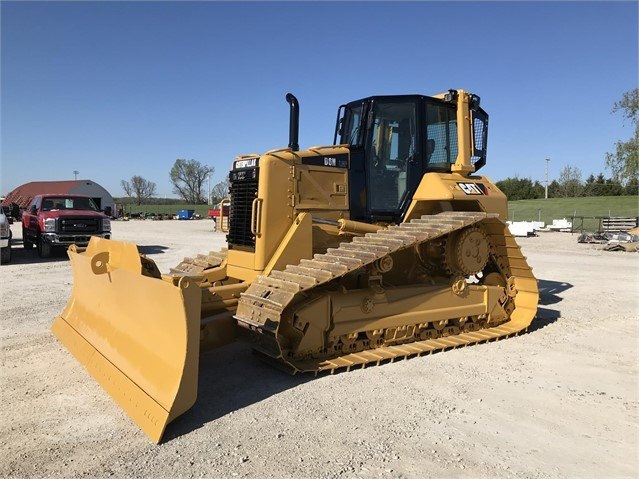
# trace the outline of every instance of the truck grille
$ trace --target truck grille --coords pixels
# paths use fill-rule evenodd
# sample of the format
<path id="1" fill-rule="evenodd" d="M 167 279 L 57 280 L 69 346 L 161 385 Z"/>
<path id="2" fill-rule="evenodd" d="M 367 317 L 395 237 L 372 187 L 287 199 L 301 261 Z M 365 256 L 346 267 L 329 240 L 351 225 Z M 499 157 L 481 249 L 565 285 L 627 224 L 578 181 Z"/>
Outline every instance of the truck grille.
<path id="1" fill-rule="evenodd" d="M 230 175 L 230 191 L 231 201 L 229 217 L 229 232 L 227 236 L 227 240 L 230 249 L 235 246 L 247 247 L 254 250 L 255 246 L 255 238 L 251 232 L 251 224 L 252 204 L 258 193 L 258 169 L 236 172 L 232 171 Z"/>
<path id="2" fill-rule="evenodd" d="M 60 222 L 60 233 L 99 233 L 101 230 L 101 220 L 97 218 L 63 218 L 59 220 Z"/>

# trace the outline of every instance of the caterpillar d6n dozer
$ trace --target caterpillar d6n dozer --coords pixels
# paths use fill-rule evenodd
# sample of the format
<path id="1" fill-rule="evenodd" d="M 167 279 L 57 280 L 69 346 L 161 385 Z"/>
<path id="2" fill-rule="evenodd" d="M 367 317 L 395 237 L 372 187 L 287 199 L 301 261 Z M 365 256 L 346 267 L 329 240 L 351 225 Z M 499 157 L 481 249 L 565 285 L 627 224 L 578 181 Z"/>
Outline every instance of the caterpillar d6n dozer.
<path id="1" fill-rule="evenodd" d="M 488 114 L 479 106 L 479 97 L 462 90 L 453 90 L 431 97 L 416 95 L 370 97 L 339 106 L 333 145 L 298 150 L 299 105 L 294 95 L 287 95 L 291 113 L 289 147 L 236 158 L 230 173 L 230 210 L 227 235 L 228 249 L 187 259 L 163 275 L 152 260 L 140 255 L 135 244 L 92 238 L 87 250 L 69 249 L 74 277 L 73 297 L 51 328 L 55 334 L 134 420 L 156 442 L 160 441 L 167 423 L 190 408 L 196 400 L 199 352 L 240 338 L 252 341 L 255 352 L 291 372 L 335 372 L 512 336 L 528 327 L 537 312 L 538 285 L 525 259 L 504 222 L 507 216 L 507 198 L 485 177 L 475 174 L 486 162 Z"/>

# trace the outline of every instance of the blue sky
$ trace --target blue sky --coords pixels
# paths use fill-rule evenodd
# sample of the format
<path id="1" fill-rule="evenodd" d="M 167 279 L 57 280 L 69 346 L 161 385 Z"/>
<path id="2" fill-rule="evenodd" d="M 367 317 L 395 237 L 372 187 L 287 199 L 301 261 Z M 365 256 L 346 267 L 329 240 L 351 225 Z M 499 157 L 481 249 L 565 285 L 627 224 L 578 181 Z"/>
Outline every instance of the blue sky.
<path id="1" fill-rule="evenodd" d="M 5 194 L 26 181 L 74 179 L 73 171 L 104 186 L 115 196 L 123 196 L 119 181 L 139 175 L 156 183 L 158 196 L 174 196 L 168 173 L 176 158 L 195 159 L 216 169 L 210 186 L 222 180 L 235 156 L 286 146 L 288 139 L 288 106 L 283 98 L 289 90 L 300 100 L 300 147 L 332 143 L 337 106 L 348 101 L 375 94 L 433 94 L 457 87 L 477 93 L 490 116 L 487 166 L 481 171 L 496 181 L 510 176 L 544 181 L 545 158 L 550 158 L 550 179 L 556 178 L 566 164 L 580 169 L 584 177 L 605 171 L 605 153 L 613 150 L 615 141 L 631 138 L 631 124 L 610 112 L 615 101 L 638 84 L 638 2 L 178 2 L 1 2 L 1 146 L 0 193 Z"/>

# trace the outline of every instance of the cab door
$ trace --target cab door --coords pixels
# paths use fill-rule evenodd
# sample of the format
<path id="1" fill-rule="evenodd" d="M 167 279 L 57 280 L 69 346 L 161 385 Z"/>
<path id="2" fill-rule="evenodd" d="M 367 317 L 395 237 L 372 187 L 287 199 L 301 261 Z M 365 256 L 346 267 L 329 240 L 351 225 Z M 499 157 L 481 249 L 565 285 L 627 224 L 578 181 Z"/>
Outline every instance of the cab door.
<path id="1" fill-rule="evenodd" d="M 26 235 L 33 239 L 37 238 L 38 232 L 38 217 L 37 215 L 40 209 L 41 205 L 42 198 L 38 196 L 39 197 L 34 198 L 30 204 L 27 209 L 26 214 L 23 214 L 23 237 L 26 233 Z"/>
<path id="2" fill-rule="evenodd" d="M 365 148 L 365 164 L 367 180 L 367 212 L 371 221 L 384 221 L 399 222 L 407 208 L 420 179 L 422 170 L 418 124 L 419 102 L 413 97 L 375 98 L 369 114 Z"/>

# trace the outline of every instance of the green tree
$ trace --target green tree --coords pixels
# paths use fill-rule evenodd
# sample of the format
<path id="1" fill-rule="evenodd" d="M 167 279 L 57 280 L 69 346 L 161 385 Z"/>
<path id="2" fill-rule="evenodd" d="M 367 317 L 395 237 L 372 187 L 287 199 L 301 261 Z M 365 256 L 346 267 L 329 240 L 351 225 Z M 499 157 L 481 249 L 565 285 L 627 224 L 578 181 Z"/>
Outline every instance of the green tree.
<path id="1" fill-rule="evenodd" d="M 634 124 L 634 136 L 627 141 L 617 141 L 615 144 L 615 151 L 612 153 L 606 153 L 606 165 L 612 173 L 613 179 L 617 180 L 623 185 L 627 185 L 630 181 L 639 177 L 639 161 L 638 157 L 639 141 L 639 125 L 638 121 L 639 103 L 639 87 L 624 93 L 620 101 L 614 103 L 612 113 L 621 112 L 624 119 L 630 120 L 631 124 Z"/>
<path id="2" fill-rule="evenodd" d="M 215 204 L 219 203 L 220 201 L 229 196 L 229 188 L 230 184 L 227 178 L 226 180 L 218 183 L 212 188 L 211 193 L 212 203 Z"/>
<path id="3" fill-rule="evenodd" d="M 639 195 L 639 179 L 637 178 L 632 178 L 625 186 L 624 191 L 624 195 L 629 195 L 627 196 L 635 195 Z"/>
<path id="4" fill-rule="evenodd" d="M 206 194 L 203 194 L 203 187 L 208 175 L 214 173 L 214 168 L 202 164 L 195 160 L 177 159 L 169 173 L 171 181 L 173 185 L 173 192 L 179 195 L 186 203 L 193 204 L 202 204 L 207 203 L 206 198 Z"/>
<path id="5" fill-rule="evenodd" d="M 558 180 L 553 180 L 548 186 L 548 197 L 551 198 L 557 198 L 562 196 L 561 191 L 561 185 L 556 181 Z"/>
<path id="6" fill-rule="evenodd" d="M 544 188 L 538 181 L 534 183 L 528 178 L 521 179 L 516 177 L 514 178 L 507 178 L 496 183 L 497 187 L 512 201 L 516 200 L 540 198 L 544 196 Z"/>
<path id="7" fill-rule="evenodd" d="M 561 170 L 558 181 L 560 188 L 559 195 L 562 197 L 578 197 L 583 195 L 584 187 L 581 181 L 581 172 L 578 168 L 567 165 Z"/>
<path id="8" fill-rule="evenodd" d="M 605 196 L 622 196 L 624 193 L 624 187 L 619 181 L 615 179 L 610 178 L 605 180 L 605 185 L 604 183 L 605 189 Z"/>
<path id="9" fill-rule="evenodd" d="M 545 187 L 539 181 L 535 181 L 535 183 L 533 184 L 531 193 L 532 195 L 530 199 L 537 199 L 544 198 L 545 196 Z"/>
<path id="10" fill-rule="evenodd" d="M 639 179 L 637 178 L 633 178 L 625 185 L 624 190 L 624 195 L 639 195 Z"/>
<path id="11" fill-rule="evenodd" d="M 599 173 L 596 177 L 592 174 L 587 178 L 583 191 L 583 196 L 620 196 L 625 194 L 625 188 L 616 180 L 612 178 L 605 178 L 603 173 Z"/>
<path id="12" fill-rule="evenodd" d="M 134 175 L 129 181 L 121 180 L 121 185 L 123 190 L 128 197 L 135 200 L 138 206 L 139 205 L 156 195 L 156 184 L 138 175 Z"/>
<path id="13" fill-rule="evenodd" d="M 583 195 L 586 196 L 598 196 L 598 187 L 597 180 L 593 174 L 590 174 L 588 178 L 586 180 L 584 187 Z"/>

